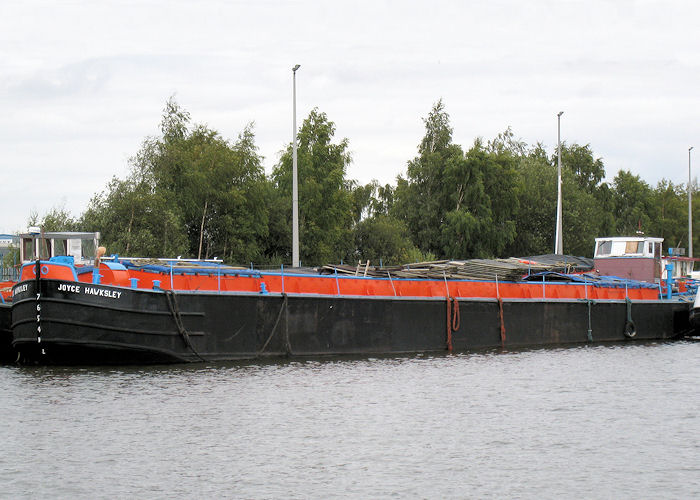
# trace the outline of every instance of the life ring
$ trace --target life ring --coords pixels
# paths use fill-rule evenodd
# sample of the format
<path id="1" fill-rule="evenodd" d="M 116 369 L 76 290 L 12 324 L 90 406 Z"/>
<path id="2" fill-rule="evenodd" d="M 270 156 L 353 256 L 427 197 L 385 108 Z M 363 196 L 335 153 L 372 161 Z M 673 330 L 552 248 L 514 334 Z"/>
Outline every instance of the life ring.
<path id="1" fill-rule="evenodd" d="M 633 321 L 629 320 L 628 320 L 625 325 L 624 332 L 625 337 L 630 338 L 630 339 L 635 337 L 637 333 L 636 331 L 636 327 Z"/>
<path id="2" fill-rule="evenodd" d="M 47 265 L 42 265 L 40 271 L 41 275 L 47 275 L 49 271 L 49 269 Z M 36 267 L 32 267 L 32 272 L 36 277 Z"/>

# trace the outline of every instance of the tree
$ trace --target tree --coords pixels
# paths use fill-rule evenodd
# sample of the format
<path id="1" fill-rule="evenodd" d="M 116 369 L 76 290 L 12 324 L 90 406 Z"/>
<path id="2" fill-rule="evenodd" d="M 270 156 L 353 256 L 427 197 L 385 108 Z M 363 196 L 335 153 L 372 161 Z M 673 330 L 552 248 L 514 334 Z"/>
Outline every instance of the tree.
<path id="1" fill-rule="evenodd" d="M 670 181 L 662 179 L 657 185 L 652 194 L 652 207 L 650 225 L 647 231 L 650 236 L 663 237 L 669 247 L 676 247 L 686 245 L 688 237 L 687 214 L 687 191 L 683 185 L 675 185 Z"/>
<path id="2" fill-rule="evenodd" d="M 561 155 L 562 157 L 562 167 L 571 171 L 578 186 L 587 192 L 593 194 L 599 186 L 602 180 L 605 176 L 605 171 L 603 162 L 601 158 L 595 159 L 589 143 L 584 146 L 575 143 L 570 146 L 563 142 Z M 553 155 L 552 162 L 556 163 L 556 155 Z"/>
<path id="3" fill-rule="evenodd" d="M 388 215 L 380 214 L 361 221 L 356 227 L 355 236 L 356 245 L 358 249 L 357 258 L 362 261 L 369 260 L 377 264 L 388 265 L 397 265 L 412 261 L 416 258 L 417 250 L 410 240 L 408 229 L 404 223 Z M 418 260 L 424 260 L 422 255 Z"/>
<path id="4" fill-rule="evenodd" d="M 556 169 L 549 161 L 541 145 L 537 145 L 518 165 L 518 181 L 516 192 L 519 202 L 519 209 L 515 218 L 517 234 L 506 252 L 511 255 L 522 256 L 544 254 L 553 252 L 557 192 L 556 183 L 557 174 Z"/>
<path id="5" fill-rule="evenodd" d="M 39 217 L 38 212 L 32 210 L 27 223 L 29 227 L 34 226 L 38 226 L 44 231 L 48 232 L 71 231 L 77 231 L 79 222 L 67 211 L 63 205 L 58 205 L 53 207 L 47 212 L 43 216 Z"/>
<path id="6" fill-rule="evenodd" d="M 81 227 L 87 231 L 101 231 L 101 241 L 109 252 L 130 256 L 156 257 L 186 255 L 188 250 L 183 226 L 179 214 L 171 207 L 167 198 L 160 192 L 154 191 L 148 183 L 134 175 L 124 180 L 113 178 L 105 190 L 92 198 L 81 219 Z"/>
<path id="7" fill-rule="evenodd" d="M 490 141 L 475 140 L 467 152 L 453 141 L 453 130 L 443 102 L 438 100 L 423 121 L 426 130 L 404 175 L 397 177 L 395 185 L 372 182 L 362 185 L 346 178 L 350 158 L 347 139 L 334 140 L 335 124 L 315 108 L 300 127 L 298 152 L 301 256 L 303 264 L 313 265 L 353 258 L 393 263 L 440 258 L 473 258 L 552 253 L 556 207 L 556 158 L 539 143 L 532 147 L 516 137 L 510 127 Z M 94 198 L 78 222 L 60 207 L 42 217 L 33 212 L 30 224 L 42 224 L 45 230 L 99 230 L 111 251 L 149 256 L 179 255 L 223 258 L 230 262 L 281 264 L 291 262 L 291 212 L 292 144 L 287 145 L 269 178 L 265 176 L 251 123 L 231 142 L 207 126 L 192 124 L 190 115 L 171 96 L 163 111 L 160 136 L 147 138 L 131 161 L 127 179 L 114 179 Z M 562 144 L 563 220 L 565 253 L 591 256 L 595 236 L 631 234 L 638 230 L 663 237 L 672 245 L 687 240 L 687 200 L 684 188 L 664 180 L 654 189 L 629 171 L 620 171 L 611 184 L 606 183 L 603 158 L 596 158 L 590 144 L 580 145 Z"/>
<path id="8" fill-rule="evenodd" d="M 84 223 L 102 231 L 104 241 L 120 251 L 133 252 L 145 255 L 185 255 L 205 258 L 215 256 L 234 262 L 245 262 L 263 257 L 268 232 L 267 183 L 255 143 L 252 124 L 247 125 L 233 144 L 222 138 L 218 132 L 201 125 L 190 126 L 190 116 L 171 97 L 166 104 L 161 124 L 162 137 L 146 139 L 138 153 L 131 160 L 131 172 L 126 180 L 113 179 L 106 191 L 95 197 L 84 217 Z"/>
<path id="9" fill-rule="evenodd" d="M 354 223 L 356 224 L 367 218 L 379 215 L 389 215 L 394 205 L 395 188 L 389 184 L 381 185 L 375 180 L 365 185 L 359 185 L 355 181 L 351 181 L 353 204 L 353 215 Z"/>
<path id="10" fill-rule="evenodd" d="M 303 122 L 298 135 L 299 222 L 300 256 L 302 263 L 309 265 L 319 265 L 349 257 L 353 252 L 351 228 L 353 220 L 353 207 L 352 182 L 346 180 L 347 167 L 351 160 L 346 139 L 334 144 L 335 125 L 326 115 L 314 108 Z M 272 180 L 282 199 L 277 202 L 277 209 L 286 204 L 286 215 L 280 210 L 276 210 L 277 215 L 284 218 L 283 222 L 279 221 L 272 223 L 277 230 L 273 237 L 291 248 L 291 224 L 292 190 L 292 145 L 289 144 L 272 174 Z M 285 254 L 285 261 L 290 262 L 292 257 Z"/>
<path id="11" fill-rule="evenodd" d="M 627 236 L 635 234 L 639 230 L 643 230 L 650 227 L 652 208 L 652 191 L 648 184 L 629 171 L 620 170 L 613 182 L 613 193 L 614 215 L 616 223 L 616 231 L 618 235 Z"/>
<path id="12" fill-rule="evenodd" d="M 441 226 L 446 220 L 446 215 L 449 210 L 448 205 L 454 206 L 454 202 L 448 201 L 451 194 L 445 181 L 445 174 L 448 169 L 457 170 L 464 159 L 462 148 L 452 142 L 452 129 L 449 123 L 449 116 L 445 110 L 443 102 L 439 100 L 424 120 L 426 132 L 418 148 L 419 155 L 408 163 L 406 180 L 400 176 L 397 180 L 396 196 L 393 213 L 396 217 L 406 222 L 413 241 L 422 251 L 443 255 Z"/>
<path id="13" fill-rule="evenodd" d="M 446 172 L 446 186 L 451 191 L 450 195 L 451 209 L 447 213 L 441 232 L 442 249 L 446 256 L 461 258 L 472 257 L 490 257 L 499 256 L 515 237 L 515 225 L 512 219 L 518 203 L 514 192 L 515 174 L 513 170 L 512 157 L 509 152 L 489 153 L 483 146 L 481 141 L 477 140 L 462 161 L 449 163 Z"/>
<path id="14" fill-rule="evenodd" d="M 490 143 L 487 149 L 478 138 L 466 155 L 458 144 L 452 144 L 452 129 L 442 101 L 437 101 L 425 121 L 426 133 L 418 149 L 419 155 L 408 164 L 406 179 L 398 178 L 393 214 L 406 222 L 414 242 L 421 250 L 446 258 L 490 257 L 501 254 L 515 236 L 514 216 L 518 202 L 515 192 L 517 177 L 515 169 L 516 160 L 510 149 L 518 147 L 509 130 Z"/>
<path id="15" fill-rule="evenodd" d="M 353 208 L 353 224 L 356 225 L 369 216 L 373 215 L 375 206 L 375 194 L 378 190 L 379 186 L 376 180 L 373 181 L 365 185 L 360 185 L 353 181 L 350 182 Z"/>
<path id="16" fill-rule="evenodd" d="M 571 146 L 562 145 L 563 238 L 565 254 L 592 256 L 595 237 L 611 233 L 612 216 L 609 210 L 610 198 L 608 185 L 600 182 L 604 174 L 604 166 L 601 159 L 593 160 L 593 153 L 588 145 L 584 147 L 575 144 Z M 517 161 L 518 183 L 517 191 L 518 204 L 516 218 L 517 235 L 507 251 L 510 255 L 525 256 L 552 253 L 554 249 L 554 240 L 557 196 L 557 155 L 548 156 L 542 144 L 538 143 Z M 581 172 L 596 172 L 591 176 L 584 176 Z"/>
<path id="17" fill-rule="evenodd" d="M 528 148 L 526 143 L 520 139 L 516 139 L 512 130 L 509 126 L 504 132 L 498 134 L 496 138 L 488 141 L 487 149 L 489 153 L 498 154 L 508 154 L 513 157 L 526 157 Z"/>

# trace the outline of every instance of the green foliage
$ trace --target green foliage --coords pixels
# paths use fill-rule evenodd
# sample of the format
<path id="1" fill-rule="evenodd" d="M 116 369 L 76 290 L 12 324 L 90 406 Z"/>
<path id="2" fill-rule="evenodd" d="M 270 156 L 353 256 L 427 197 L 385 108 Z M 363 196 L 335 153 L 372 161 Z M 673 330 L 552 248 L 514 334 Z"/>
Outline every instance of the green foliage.
<path id="1" fill-rule="evenodd" d="M 419 155 L 408 164 L 407 179 L 399 178 L 392 212 L 394 216 L 406 222 L 414 242 L 419 249 L 446 258 L 488 257 L 500 254 L 515 238 L 514 216 L 518 206 L 516 191 L 517 178 L 515 157 L 511 150 L 519 147 L 509 130 L 490 144 L 488 150 L 479 139 L 465 155 L 460 146 L 452 143 L 452 130 L 442 101 L 438 101 L 425 121 L 426 133 L 419 147 Z"/>
<path id="2" fill-rule="evenodd" d="M 403 222 L 387 215 L 381 214 L 360 221 L 355 231 L 355 241 L 357 249 L 357 257 L 363 261 L 369 260 L 375 264 L 390 265 L 396 265 L 417 260 L 428 260 L 416 248 L 411 241 L 407 227 Z"/>
<path id="3" fill-rule="evenodd" d="M 87 231 L 100 231 L 102 243 L 110 254 L 134 255 L 148 257 L 153 257 L 186 255 L 187 247 L 180 218 L 173 205 L 169 201 L 165 193 L 153 190 L 149 184 L 142 179 L 132 176 L 124 180 L 113 178 L 108 185 L 106 190 L 92 198 L 82 218 L 82 228 Z"/>
<path id="4" fill-rule="evenodd" d="M 562 147 L 563 236 L 565 253 L 592 257 L 594 237 L 611 233 L 609 227 L 609 218 L 604 209 L 609 191 L 607 184 L 600 182 L 598 166 L 602 167 L 602 159 L 595 160 L 589 146 L 582 147 L 576 144 L 568 147 L 565 143 Z M 519 203 L 516 219 L 517 235 L 507 253 L 522 256 L 553 253 L 556 218 L 557 176 L 557 155 L 548 156 L 541 144 L 538 144 L 519 159 L 517 168 L 519 177 L 517 192 Z M 595 172 L 595 175 L 585 176 L 581 172 Z"/>
<path id="5" fill-rule="evenodd" d="M 379 187 L 377 182 L 373 181 L 365 185 L 359 185 L 353 181 L 350 185 L 351 187 L 352 203 L 353 207 L 352 211 L 353 221 L 354 224 L 358 224 L 363 219 L 367 217 L 374 212 L 374 195 L 377 191 Z"/>
<path id="6" fill-rule="evenodd" d="M 304 265 L 319 265 L 350 257 L 353 251 L 351 224 L 359 219 L 357 197 L 353 198 L 352 183 L 346 180 L 346 169 L 351 160 L 348 150 L 348 141 L 344 139 L 337 143 L 332 142 L 335 131 L 335 124 L 327 119 L 326 114 L 314 109 L 304 121 L 298 134 L 297 163 L 298 170 L 300 259 Z M 276 234 L 280 238 L 286 238 L 291 249 L 292 164 L 292 145 L 289 145 L 274 170 L 272 177 L 275 186 L 287 207 L 289 231 Z"/>
<path id="7" fill-rule="evenodd" d="M 646 182 L 642 181 L 640 177 L 628 171 L 620 170 L 613 181 L 614 207 L 615 228 L 618 235 L 628 235 L 633 234 L 637 231 L 651 226 L 652 202 L 652 190 Z"/>
<path id="8" fill-rule="evenodd" d="M 562 145 L 562 165 L 569 171 L 573 173 L 575 181 L 580 188 L 589 193 L 593 194 L 599 186 L 605 175 L 605 171 L 603 162 L 601 158 L 595 159 L 589 144 L 583 146 L 576 144 L 568 146 L 564 142 Z M 552 163 L 556 165 L 556 153 L 552 158 Z"/>
<path id="9" fill-rule="evenodd" d="M 567 168 L 563 174 L 563 191 L 566 195 L 566 202 L 563 207 L 563 227 L 564 249 L 566 254 L 580 256 L 593 257 L 594 243 L 595 238 L 609 234 L 603 229 L 605 221 L 604 213 L 596 196 L 580 185 L 579 180 L 575 173 Z"/>
<path id="10" fill-rule="evenodd" d="M 512 157 L 523 157 L 527 155 L 527 144 L 521 140 L 516 138 L 510 127 L 509 127 L 503 132 L 498 134 L 497 137 L 492 140 L 488 141 L 487 150 L 491 153 L 503 155 L 504 154 L 508 154 Z"/>
<path id="11" fill-rule="evenodd" d="M 79 222 L 71 216 L 64 206 L 55 206 L 42 216 L 40 218 L 38 214 L 35 210 L 31 211 L 27 223 L 29 227 L 35 226 L 40 227 L 46 232 L 65 231 L 74 231 L 78 230 Z"/>
<path id="12" fill-rule="evenodd" d="M 188 114 L 171 98 L 166 104 L 161 125 L 162 137 L 145 139 L 141 149 L 131 161 L 132 171 L 127 180 L 113 179 L 106 191 L 95 197 L 83 217 L 83 225 L 100 229 L 104 242 L 116 251 L 150 256 L 179 255 L 209 258 L 214 256 L 238 263 L 262 258 L 268 228 L 267 183 L 255 143 L 252 125 L 248 125 L 232 144 L 215 132 L 200 124 L 190 127 Z"/>
<path id="13" fill-rule="evenodd" d="M 463 152 L 459 146 L 452 144 L 452 129 L 449 123 L 449 116 L 445 111 L 441 99 L 433 107 L 428 116 L 424 121 L 426 133 L 418 149 L 419 155 L 408 163 L 407 178 L 398 177 L 393 215 L 406 222 L 414 242 L 419 249 L 442 255 L 441 240 L 441 226 L 448 210 L 448 195 L 445 179 L 445 171 L 449 166 L 454 170 L 458 167 L 454 165 L 463 161 Z"/>
<path id="14" fill-rule="evenodd" d="M 516 190 L 516 195 L 519 202 L 519 209 L 515 219 L 517 230 L 517 235 L 507 250 L 507 255 L 522 256 L 545 254 L 553 252 L 557 193 L 556 180 L 557 175 L 556 167 L 550 164 L 546 156 L 542 154 L 543 150 L 539 146 L 527 156 L 521 159 L 518 166 L 519 179 Z M 565 249 L 568 242 L 565 238 Z"/>
<path id="15" fill-rule="evenodd" d="M 666 244 L 670 247 L 684 246 L 687 242 L 688 233 L 687 216 L 688 203 L 686 186 L 675 185 L 670 181 L 663 179 L 657 185 L 652 194 L 652 217 L 647 232 L 651 235 L 665 238 Z"/>
<path id="16" fill-rule="evenodd" d="M 424 120 L 425 133 L 418 146 L 418 155 L 408 162 L 405 174 L 398 176 L 395 185 L 372 182 L 363 185 L 346 178 L 350 158 L 347 139 L 335 140 L 335 124 L 315 108 L 302 123 L 298 136 L 298 157 L 301 259 L 305 266 L 358 259 L 387 265 L 446 258 L 527 256 L 552 252 L 555 231 L 557 157 L 539 143 L 531 147 L 516 137 L 510 127 L 487 142 L 477 139 L 467 151 L 453 141 L 453 130 L 443 101 L 436 102 Z M 108 252 L 144 256 L 220 257 L 230 263 L 285 264 L 291 263 L 292 145 L 287 145 L 270 177 L 265 176 L 251 123 L 231 142 L 205 125 L 192 124 L 190 115 L 171 97 L 164 106 L 160 136 L 147 138 L 130 162 L 130 174 L 124 179 L 113 178 L 102 192 L 95 195 L 78 221 L 60 206 L 40 217 L 33 211 L 28 224 L 42 226 L 45 231 L 100 231 Z M 640 229 L 647 234 L 664 237 L 668 246 L 687 245 L 687 187 L 662 180 L 654 189 L 629 171 L 620 171 L 611 184 L 606 183 L 603 159 L 596 158 L 590 145 L 562 144 L 564 252 L 591 257 L 594 237 L 633 234 Z M 700 202 L 695 195 L 694 210 Z"/>

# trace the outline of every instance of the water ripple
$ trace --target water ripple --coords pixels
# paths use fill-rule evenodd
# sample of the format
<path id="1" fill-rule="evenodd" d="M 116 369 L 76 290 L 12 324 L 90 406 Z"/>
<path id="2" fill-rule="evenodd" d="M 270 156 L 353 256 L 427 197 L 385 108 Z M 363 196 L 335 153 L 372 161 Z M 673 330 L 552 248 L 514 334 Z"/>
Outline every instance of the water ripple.
<path id="1" fill-rule="evenodd" d="M 158 498 L 214 496 L 228 498 L 562 498 L 687 498 L 700 494 L 700 420 L 698 416 L 700 343 L 677 342 L 428 356 L 349 358 L 131 368 L 0 368 L 0 416 L 5 424 L 0 474 L 6 498 Z"/>

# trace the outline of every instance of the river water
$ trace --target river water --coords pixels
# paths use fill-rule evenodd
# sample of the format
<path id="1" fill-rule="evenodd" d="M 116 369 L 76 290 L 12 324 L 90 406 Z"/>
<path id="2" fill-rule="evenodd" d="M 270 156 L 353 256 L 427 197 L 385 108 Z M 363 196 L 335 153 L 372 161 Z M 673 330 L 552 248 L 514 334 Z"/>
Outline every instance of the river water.
<path id="1" fill-rule="evenodd" d="M 352 358 L 120 368 L 0 367 L 0 414 L 3 432 L 0 459 L 0 498 L 468 498 L 688 498 L 700 496 L 700 342 L 673 342 L 386 358 Z"/>

